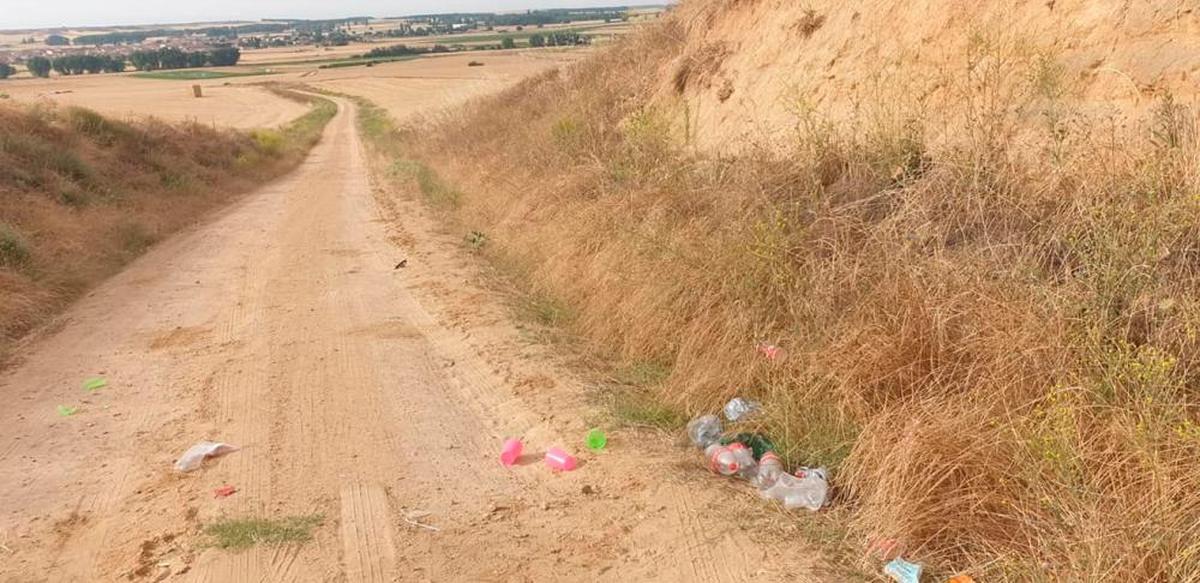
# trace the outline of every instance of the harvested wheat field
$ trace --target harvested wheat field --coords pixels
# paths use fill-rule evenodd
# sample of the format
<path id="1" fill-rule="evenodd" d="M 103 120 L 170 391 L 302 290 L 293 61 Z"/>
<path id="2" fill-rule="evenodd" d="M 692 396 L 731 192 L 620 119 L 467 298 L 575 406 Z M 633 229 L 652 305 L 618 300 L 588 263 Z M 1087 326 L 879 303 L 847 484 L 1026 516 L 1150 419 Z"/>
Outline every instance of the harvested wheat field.
<path id="1" fill-rule="evenodd" d="M 427 57 L 367 67 L 319 70 L 294 78 L 299 82 L 323 89 L 367 99 L 384 108 L 397 119 L 405 119 L 416 113 L 430 114 L 460 105 L 473 97 L 496 92 L 512 85 L 523 79 L 584 58 L 588 52 L 576 50 L 551 50 L 532 51 L 493 51 L 455 55 Z M 483 66 L 468 66 L 472 61 Z"/>
<path id="2" fill-rule="evenodd" d="M 167 121 L 188 122 L 244 129 L 279 126 L 301 116 L 307 110 L 304 105 L 281 97 L 264 88 L 245 84 L 227 85 L 225 79 L 200 81 L 138 78 L 128 74 L 106 74 L 86 76 L 12 80 L 3 85 L 3 91 L 16 101 L 23 102 L 85 107 L 117 119 L 135 119 L 154 117 Z M 194 98 L 192 88 L 196 83 L 203 86 L 203 98 Z M 268 80 L 270 76 L 248 77 L 257 81 Z"/>

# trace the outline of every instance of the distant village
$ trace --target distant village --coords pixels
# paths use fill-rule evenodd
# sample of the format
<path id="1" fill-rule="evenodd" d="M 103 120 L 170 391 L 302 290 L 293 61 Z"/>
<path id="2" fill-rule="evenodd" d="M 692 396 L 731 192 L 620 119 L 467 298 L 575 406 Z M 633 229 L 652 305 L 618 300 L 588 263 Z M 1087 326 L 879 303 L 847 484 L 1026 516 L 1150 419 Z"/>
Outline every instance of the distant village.
<path id="1" fill-rule="evenodd" d="M 398 38 L 413 38 L 506 30 L 518 31 L 588 21 L 625 21 L 629 15 L 625 8 L 540 10 L 511 14 L 472 13 L 412 16 L 392 19 L 357 17 L 329 20 L 269 20 L 256 23 L 223 26 L 132 29 L 68 35 L 68 31 L 53 31 L 40 38 L 31 34 L 19 43 L 0 48 L 0 62 L 19 64 L 37 57 L 53 59 L 76 53 L 117 59 L 138 50 L 177 49 L 186 53 L 207 51 L 219 47 L 233 46 L 244 49 L 298 46 L 343 46 L 353 43 L 369 43 Z M 584 44 L 587 38 L 580 35 L 571 39 Z"/>

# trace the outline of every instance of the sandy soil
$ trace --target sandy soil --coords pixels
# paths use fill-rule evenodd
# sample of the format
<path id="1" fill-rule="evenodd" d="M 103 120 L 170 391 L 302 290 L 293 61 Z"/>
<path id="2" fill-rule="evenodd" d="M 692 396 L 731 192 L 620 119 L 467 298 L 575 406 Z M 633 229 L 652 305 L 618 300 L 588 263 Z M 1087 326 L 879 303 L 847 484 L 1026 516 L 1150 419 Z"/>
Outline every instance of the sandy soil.
<path id="1" fill-rule="evenodd" d="M 70 309 L 56 325 L 25 347 L 21 362 L 0 376 L 0 400 L 5 403 L 0 442 L 0 581 L 612 581 L 816 580 L 799 535 L 747 490 L 707 475 L 692 453 L 672 447 L 663 436 L 615 429 L 606 452 L 582 455 L 577 472 L 553 474 L 537 458 L 546 447 L 558 444 L 579 452 L 583 433 L 599 417 L 586 406 L 588 392 L 543 348 L 525 342 L 494 294 L 479 285 L 478 265 L 453 236 L 438 231 L 416 202 L 375 193 L 351 111 L 346 105 L 298 172 L 251 195 L 204 225 L 164 242 Z M 201 526 L 222 517 L 275 517 L 315 513 L 325 516 L 312 541 L 301 546 L 260 546 L 237 554 L 205 546 Z M 244 447 L 190 475 L 174 473 L 171 462 L 191 444 L 207 437 Z M 495 460 L 502 437 L 524 436 L 530 455 L 510 470 Z M 90 395 L 79 385 L 92 375 L 105 375 L 110 386 Z M 214 489 L 227 484 L 239 490 L 230 498 L 215 498 Z M 80 406 L 78 415 L 59 417 L 58 404 Z"/>
<path id="2" fill-rule="evenodd" d="M 182 81 L 138 78 L 127 75 L 86 75 L 67 78 L 13 80 L 5 83 L 0 89 L 18 101 L 84 106 L 117 118 L 128 118 L 152 116 L 169 121 L 190 121 L 245 129 L 278 126 L 307 112 L 306 105 L 282 98 L 260 87 L 238 84 L 225 85 L 226 79 L 203 81 Z M 203 85 L 204 98 L 197 99 L 192 96 L 192 84 Z M 268 77 L 239 78 L 263 81 Z"/>

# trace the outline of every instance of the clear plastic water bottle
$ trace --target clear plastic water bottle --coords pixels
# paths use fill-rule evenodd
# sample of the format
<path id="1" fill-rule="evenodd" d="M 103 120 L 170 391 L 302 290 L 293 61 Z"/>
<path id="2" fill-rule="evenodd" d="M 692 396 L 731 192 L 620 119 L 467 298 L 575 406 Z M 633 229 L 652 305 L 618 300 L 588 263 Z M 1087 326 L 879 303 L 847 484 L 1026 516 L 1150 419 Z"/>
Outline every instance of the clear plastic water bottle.
<path id="1" fill-rule="evenodd" d="M 768 451 L 762 455 L 758 462 L 756 472 L 751 481 L 754 486 L 760 490 L 764 490 L 774 485 L 778 480 L 780 476 L 786 473 L 783 462 L 779 456 L 772 451 Z"/>
<path id="2" fill-rule="evenodd" d="M 745 478 L 754 477 L 756 470 L 756 463 L 750 449 L 741 443 L 732 443 L 728 445 L 722 445 L 717 442 L 708 446 L 705 452 L 708 461 L 710 470 L 716 473 L 727 476 L 738 475 Z"/>
<path id="3" fill-rule="evenodd" d="M 716 415 L 705 415 L 696 418 L 688 423 L 687 430 L 690 440 L 699 448 L 704 449 L 715 443 L 720 439 L 722 431 L 721 421 Z"/>
<path id="4" fill-rule="evenodd" d="M 731 400 L 724 406 L 724 413 L 727 419 L 732 422 L 736 422 L 742 419 L 752 416 L 761 410 L 761 406 L 758 402 L 750 401 L 739 397 Z"/>

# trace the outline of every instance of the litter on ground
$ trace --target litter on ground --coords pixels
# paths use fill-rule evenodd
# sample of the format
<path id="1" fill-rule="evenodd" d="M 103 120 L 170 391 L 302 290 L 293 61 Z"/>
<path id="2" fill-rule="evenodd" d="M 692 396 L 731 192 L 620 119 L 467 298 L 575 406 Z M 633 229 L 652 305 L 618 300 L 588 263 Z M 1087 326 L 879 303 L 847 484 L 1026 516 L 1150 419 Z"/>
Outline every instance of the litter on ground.
<path id="1" fill-rule="evenodd" d="M 600 451 L 604 449 L 607 443 L 607 437 L 603 430 L 599 428 L 593 428 L 585 435 L 585 443 L 588 448 L 593 451 Z"/>
<path id="2" fill-rule="evenodd" d="M 223 443 L 207 441 L 201 441 L 188 449 L 184 453 L 177 461 L 174 466 L 177 471 L 184 472 L 190 472 L 200 468 L 204 460 L 210 457 L 218 457 L 232 452 L 239 451 L 239 447 Z"/>
<path id="3" fill-rule="evenodd" d="M 769 360 L 774 361 L 782 359 L 784 355 L 784 352 L 782 348 L 774 344 L 766 342 L 758 343 L 757 350 Z"/>
<path id="4" fill-rule="evenodd" d="M 908 562 L 898 556 L 884 566 L 884 573 L 899 583 L 919 583 L 922 569 L 920 565 Z"/>
<path id="5" fill-rule="evenodd" d="M 223 498 L 228 497 L 232 495 L 238 491 L 234 486 L 230 485 L 224 485 L 219 487 L 214 490 L 214 497 L 219 498 Z"/>
<path id="6" fill-rule="evenodd" d="M 72 416 L 79 412 L 77 407 L 62 405 L 58 405 L 56 409 L 59 416 L 66 417 Z"/>
<path id="7" fill-rule="evenodd" d="M 729 401 L 724 408 L 725 418 L 731 422 L 735 422 L 749 417 L 761 410 L 761 404 L 738 397 Z"/>
<path id="8" fill-rule="evenodd" d="M 571 471 L 575 469 L 577 462 L 574 456 L 557 447 L 553 447 L 546 451 L 545 458 L 546 465 L 555 470 L 564 471 Z"/>
<path id="9" fill-rule="evenodd" d="M 523 448 L 523 444 L 520 439 L 514 438 L 509 438 L 503 443 L 500 459 L 501 463 L 506 467 L 514 465 L 521 455 Z"/>
<path id="10" fill-rule="evenodd" d="M 85 390 L 93 392 L 107 387 L 107 382 L 105 378 L 101 377 L 95 377 L 86 380 L 82 385 Z"/>

